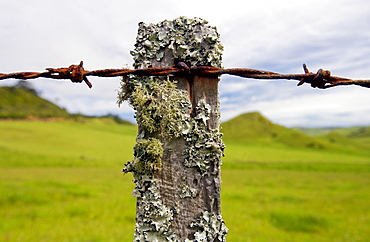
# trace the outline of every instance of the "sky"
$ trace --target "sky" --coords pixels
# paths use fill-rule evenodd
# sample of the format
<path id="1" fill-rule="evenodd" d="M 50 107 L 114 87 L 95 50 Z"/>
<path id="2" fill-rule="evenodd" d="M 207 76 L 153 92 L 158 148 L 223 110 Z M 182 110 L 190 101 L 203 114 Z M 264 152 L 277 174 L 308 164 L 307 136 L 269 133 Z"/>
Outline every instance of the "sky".
<path id="1" fill-rule="evenodd" d="M 315 72 L 320 68 L 330 70 L 332 75 L 357 79 L 370 79 L 370 0 L 308 0 L 304 1 L 288 0 L 248 0 L 208 1 L 138 0 L 130 1 L 108 0 L 103 1 L 97 0 L 0 0 L 0 74 L 23 71 L 43 71 L 49 67 L 57 68 L 77 64 L 83 59 L 85 70 L 132 67 L 132 59 L 130 52 L 134 47 L 139 22 L 152 23 L 175 19 L 180 16 L 203 18 L 218 29 L 224 49 L 222 65 L 226 68 L 251 68 L 276 72 L 284 74 L 303 73 L 302 63 L 306 63 L 311 72 Z M 308 84 L 297 87 L 297 81 L 261 81 L 223 75 L 219 87 L 222 121 L 227 121 L 243 113 L 258 111 L 275 123 L 289 127 L 329 127 L 370 126 L 370 89 L 356 86 L 344 86 L 323 90 L 311 88 Z M 94 87 L 89 90 L 85 84 L 76 84 L 66 81 L 43 79 L 34 79 L 30 81 L 42 97 L 55 103 L 73 113 L 81 113 L 87 115 L 100 115 L 115 114 L 133 122 L 134 110 L 126 104 L 117 106 L 117 94 L 120 84 L 120 78 L 100 78 L 88 77 Z M 0 81 L 0 85 L 14 85 L 18 80 Z"/>

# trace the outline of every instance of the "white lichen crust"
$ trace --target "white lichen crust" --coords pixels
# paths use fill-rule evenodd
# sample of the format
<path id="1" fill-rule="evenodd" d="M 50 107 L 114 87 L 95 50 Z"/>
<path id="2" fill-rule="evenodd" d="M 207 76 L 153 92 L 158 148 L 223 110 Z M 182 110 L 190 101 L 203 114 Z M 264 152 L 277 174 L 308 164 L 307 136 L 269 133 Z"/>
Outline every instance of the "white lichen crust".
<path id="1" fill-rule="evenodd" d="M 184 17 L 180 17 L 171 21 L 164 21 L 157 24 L 150 24 L 140 23 L 136 42 L 135 46 L 135 50 L 131 52 L 134 58 L 134 68 L 152 67 L 153 63 L 152 60 L 161 61 L 165 54 L 165 49 L 172 51 L 172 54 L 175 59 L 180 60 L 191 66 L 206 66 L 221 67 L 222 61 L 222 53 L 223 47 L 219 39 L 219 35 L 215 27 L 209 26 L 207 21 L 200 18 L 195 18 L 191 19 Z"/>
<path id="2" fill-rule="evenodd" d="M 196 116 L 189 122 L 191 128 L 185 132 L 184 131 L 185 139 L 188 144 L 188 148 L 184 152 L 185 159 L 183 164 L 188 167 L 197 167 L 202 174 L 208 170 L 210 163 L 214 163 L 221 162 L 221 157 L 225 155 L 223 153 L 225 146 L 221 138 L 222 135 L 219 131 L 219 129 L 212 129 L 208 131 L 207 121 L 210 117 L 210 113 L 211 109 L 204 99 L 201 99 L 195 109 Z"/>
<path id="3" fill-rule="evenodd" d="M 227 227 L 226 227 L 221 215 L 216 215 L 212 214 L 207 211 L 205 211 L 200 217 L 199 219 L 191 224 L 191 227 L 195 227 L 199 230 L 194 234 L 194 239 L 187 239 L 184 241 L 189 242 L 205 242 L 212 241 L 225 242 L 228 231 Z"/>
<path id="4" fill-rule="evenodd" d="M 141 211 L 137 218 L 137 221 L 135 229 L 134 240 L 139 242 L 154 241 L 162 242 L 167 241 L 175 242 L 180 241 L 171 229 L 171 222 L 173 219 L 173 210 L 169 209 L 162 203 L 160 193 L 155 179 L 151 176 L 134 173 L 136 186 L 133 195 L 139 198 L 137 209 Z"/>

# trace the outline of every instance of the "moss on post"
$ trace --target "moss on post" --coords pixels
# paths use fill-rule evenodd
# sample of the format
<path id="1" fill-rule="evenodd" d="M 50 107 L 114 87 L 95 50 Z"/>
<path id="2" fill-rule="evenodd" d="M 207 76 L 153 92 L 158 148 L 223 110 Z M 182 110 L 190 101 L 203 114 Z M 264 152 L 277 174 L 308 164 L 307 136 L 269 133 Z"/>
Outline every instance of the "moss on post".
<path id="1" fill-rule="evenodd" d="M 144 77 L 130 76 L 123 79 L 119 102 L 128 100 L 136 112 L 136 117 L 139 128 L 137 143 L 134 148 L 135 159 L 125 165 L 124 172 L 133 172 L 136 186 L 133 193 L 137 200 L 137 211 L 134 241 L 225 241 L 227 230 L 222 219 L 220 208 L 220 166 L 224 148 L 219 130 L 218 93 L 218 78 L 208 78 L 193 76 L 188 78 L 160 77 Z M 171 21 L 164 21 L 157 24 L 148 24 L 140 23 L 135 48 L 132 52 L 135 68 L 160 67 L 172 66 L 181 61 L 190 66 L 210 66 L 221 67 L 222 46 L 216 29 L 208 25 L 206 21 L 198 18 L 190 19 L 181 17 Z"/>

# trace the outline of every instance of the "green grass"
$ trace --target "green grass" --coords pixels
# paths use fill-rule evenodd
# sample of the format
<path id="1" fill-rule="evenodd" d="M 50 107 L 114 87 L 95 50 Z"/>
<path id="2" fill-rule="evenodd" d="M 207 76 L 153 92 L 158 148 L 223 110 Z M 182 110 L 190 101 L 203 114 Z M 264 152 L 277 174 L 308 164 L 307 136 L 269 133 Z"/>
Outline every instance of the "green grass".
<path id="1" fill-rule="evenodd" d="M 130 195 L 133 187 L 131 175 L 123 176 L 120 167 L 88 167 L 58 168 L 46 167 L 48 168 L 5 168 L 0 171 L 0 241 L 131 241 L 135 224 L 135 199 Z"/>
<path id="2" fill-rule="evenodd" d="M 88 119 L 83 122 L 66 121 L 54 122 L 30 121 L 4 121 L 0 122 L 1 137 L 0 142 L 0 156 L 8 159 L 0 159 L 0 166 L 70 166 L 78 166 L 82 165 L 93 166 L 100 165 L 105 166 L 115 164 L 122 164 L 132 159 L 132 148 L 135 142 L 135 136 L 137 132 L 136 126 L 132 125 L 119 125 L 108 119 Z"/>
<path id="3" fill-rule="evenodd" d="M 125 162 L 132 159 L 133 147 L 137 131 L 135 126 L 117 124 L 108 119 L 87 119 L 82 122 L 64 120 L 56 122 L 28 121 L 0 121 L 0 241 L 132 241 L 135 223 L 135 199 L 130 195 L 134 187 L 131 174 L 123 175 L 121 171 Z M 321 149 L 293 148 L 280 143 L 262 144 L 239 144 L 228 141 L 222 169 L 222 210 L 224 219 L 229 230 L 228 241 L 368 241 L 370 237 L 370 189 L 370 156 L 362 149 Z"/>
<path id="4" fill-rule="evenodd" d="M 334 166 L 338 164 L 355 166 L 360 165 L 365 166 L 370 164 L 370 151 L 350 149 L 336 150 L 295 148 L 278 145 L 250 144 L 240 144 L 233 142 L 226 142 L 226 148 L 225 153 L 226 155 L 223 159 L 225 166 L 230 165 L 246 164 L 246 163 L 263 166 L 264 165 L 275 165 L 284 166 L 290 164 L 298 165 L 301 168 L 308 165 L 325 165 L 330 164 Z"/>
<path id="5" fill-rule="evenodd" d="M 292 170 L 288 171 L 280 170 L 227 170 L 223 171 L 223 182 L 222 203 L 223 215 L 230 230 L 228 237 L 229 241 L 367 241 L 370 237 L 370 233 L 368 229 L 370 225 L 370 213 L 368 205 L 370 197 L 370 193 L 368 189 L 370 184 L 369 173 L 349 173 L 343 172 L 339 173 L 315 171 L 306 171 Z"/>

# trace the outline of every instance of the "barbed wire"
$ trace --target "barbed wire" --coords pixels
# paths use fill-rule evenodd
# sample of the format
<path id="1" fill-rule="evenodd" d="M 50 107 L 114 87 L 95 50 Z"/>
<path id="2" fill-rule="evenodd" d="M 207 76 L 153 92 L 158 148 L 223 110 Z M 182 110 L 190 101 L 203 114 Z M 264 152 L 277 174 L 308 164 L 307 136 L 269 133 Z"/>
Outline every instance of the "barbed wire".
<path id="1" fill-rule="evenodd" d="M 68 79 L 75 83 L 85 82 L 89 88 L 92 88 L 92 84 L 87 78 L 87 76 L 107 77 L 113 77 L 133 75 L 142 76 L 166 76 L 170 75 L 177 76 L 183 76 L 187 77 L 195 75 L 202 76 L 209 76 L 214 77 L 226 74 L 247 78 L 258 79 L 280 79 L 295 80 L 299 81 L 298 86 L 308 83 L 314 88 L 319 88 L 324 89 L 342 85 L 355 85 L 370 88 L 370 80 L 354 80 L 346 78 L 331 76 L 330 71 L 321 69 L 319 69 L 317 73 L 310 72 L 305 64 L 303 64 L 304 74 L 281 74 L 273 72 L 253 69 L 241 68 L 232 68 L 226 69 L 207 66 L 191 67 L 180 61 L 176 66 L 169 67 L 134 69 L 106 69 L 90 71 L 84 70 L 83 65 L 83 61 L 81 61 L 79 65 L 72 65 L 67 68 L 46 68 L 47 71 L 43 72 L 20 72 L 5 74 L 0 73 L 0 80 L 9 79 L 31 79 L 40 78 L 63 79 Z"/>

